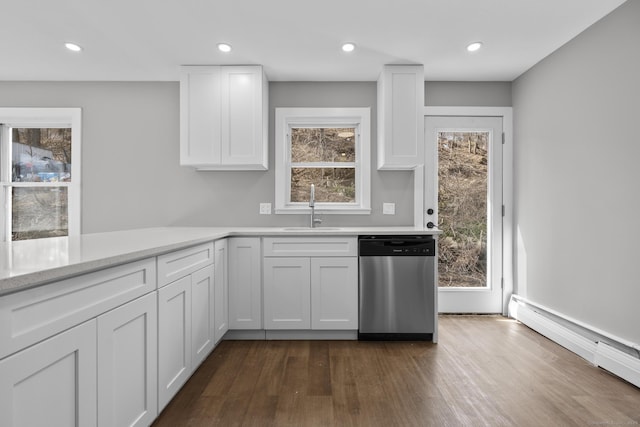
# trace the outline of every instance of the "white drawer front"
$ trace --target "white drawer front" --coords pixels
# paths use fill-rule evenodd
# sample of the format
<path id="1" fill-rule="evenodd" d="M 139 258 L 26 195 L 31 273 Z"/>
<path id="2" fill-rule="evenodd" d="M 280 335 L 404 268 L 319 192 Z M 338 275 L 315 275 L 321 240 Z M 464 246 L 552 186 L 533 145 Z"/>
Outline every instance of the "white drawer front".
<path id="1" fill-rule="evenodd" d="M 205 244 L 199 245 L 169 253 L 158 257 L 158 287 L 164 286 L 178 279 L 194 272 L 214 262 L 214 244 L 211 242 Z"/>
<path id="2" fill-rule="evenodd" d="M 357 237 L 295 237 L 285 238 L 273 237 L 273 238 L 263 238 L 263 256 L 281 256 L 285 257 L 306 256 L 322 256 L 326 257 L 339 256 L 357 256 Z"/>
<path id="3" fill-rule="evenodd" d="M 8 355 L 67 329 L 156 289 L 156 275 L 155 258 L 151 258 L 55 282 L 21 292 L 0 297 L 0 358 Z"/>

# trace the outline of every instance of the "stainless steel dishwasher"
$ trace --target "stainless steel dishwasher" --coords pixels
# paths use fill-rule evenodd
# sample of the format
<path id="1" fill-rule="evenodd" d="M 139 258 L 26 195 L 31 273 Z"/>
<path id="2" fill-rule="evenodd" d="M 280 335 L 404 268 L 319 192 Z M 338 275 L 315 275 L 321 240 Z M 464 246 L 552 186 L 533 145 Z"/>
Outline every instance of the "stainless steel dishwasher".
<path id="1" fill-rule="evenodd" d="M 420 235 L 416 236 L 359 236 L 359 328 L 358 337 L 362 340 L 433 340 L 435 320 L 435 286 L 434 282 L 436 263 L 436 244 L 433 236 Z"/>

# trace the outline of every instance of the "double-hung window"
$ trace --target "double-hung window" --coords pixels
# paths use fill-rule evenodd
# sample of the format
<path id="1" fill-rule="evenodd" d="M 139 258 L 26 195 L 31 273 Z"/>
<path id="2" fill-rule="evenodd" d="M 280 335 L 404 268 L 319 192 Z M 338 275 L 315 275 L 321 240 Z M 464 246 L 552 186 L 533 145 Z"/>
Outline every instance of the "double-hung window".
<path id="1" fill-rule="evenodd" d="M 2 241 L 10 241 L 74 235 L 80 234 L 80 128 L 81 112 L 79 108 L 0 108 L 0 189 L 4 207 L 0 211 L 0 232 Z"/>
<path id="2" fill-rule="evenodd" d="M 355 213 L 370 214 L 370 108 L 276 108 L 276 188 L 275 193 L 276 213 L 307 213 L 309 209 L 310 191 L 311 183 L 315 188 L 315 202 L 316 210 L 322 213 Z"/>

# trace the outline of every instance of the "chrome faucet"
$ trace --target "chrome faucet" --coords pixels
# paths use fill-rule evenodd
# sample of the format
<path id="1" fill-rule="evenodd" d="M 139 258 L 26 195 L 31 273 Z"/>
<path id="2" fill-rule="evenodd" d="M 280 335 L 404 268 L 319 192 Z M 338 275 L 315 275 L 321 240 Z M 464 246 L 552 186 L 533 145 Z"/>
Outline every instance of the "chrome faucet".
<path id="1" fill-rule="evenodd" d="M 315 188 L 314 184 L 311 184 L 310 191 L 310 196 L 309 207 L 311 208 L 310 219 L 310 228 L 314 228 L 322 222 L 322 220 L 320 219 L 315 218 Z"/>

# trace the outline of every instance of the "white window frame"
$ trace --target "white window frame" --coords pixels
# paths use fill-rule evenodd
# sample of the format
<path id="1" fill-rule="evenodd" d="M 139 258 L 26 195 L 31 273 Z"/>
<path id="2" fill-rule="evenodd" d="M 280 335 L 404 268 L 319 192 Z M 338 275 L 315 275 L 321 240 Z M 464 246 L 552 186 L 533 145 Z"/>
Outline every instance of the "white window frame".
<path id="1" fill-rule="evenodd" d="M 275 214 L 309 214 L 308 202 L 290 202 L 291 163 L 291 144 L 290 129 L 297 127 L 313 127 L 356 128 L 355 151 L 355 173 L 356 199 L 355 203 L 338 203 L 316 202 L 315 209 L 317 213 L 326 214 L 371 214 L 370 199 L 370 156 L 371 149 L 370 134 L 371 130 L 370 121 L 370 108 L 276 108 L 275 131 Z M 326 167 L 332 167 L 329 163 Z"/>
<path id="2" fill-rule="evenodd" d="M 11 205 L 11 191 L 13 187 L 40 187 L 50 186 L 67 188 L 68 196 L 68 236 L 78 236 L 81 232 L 81 108 L 0 108 L 0 159 L 0 190 L 4 207 L 0 211 L 0 241 L 11 241 L 12 216 Z M 46 183 L 22 182 L 12 182 L 11 169 L 12 165 L 10 128 L 71 128 L 72 150 L 71 157 L 71 182 Z"/>

